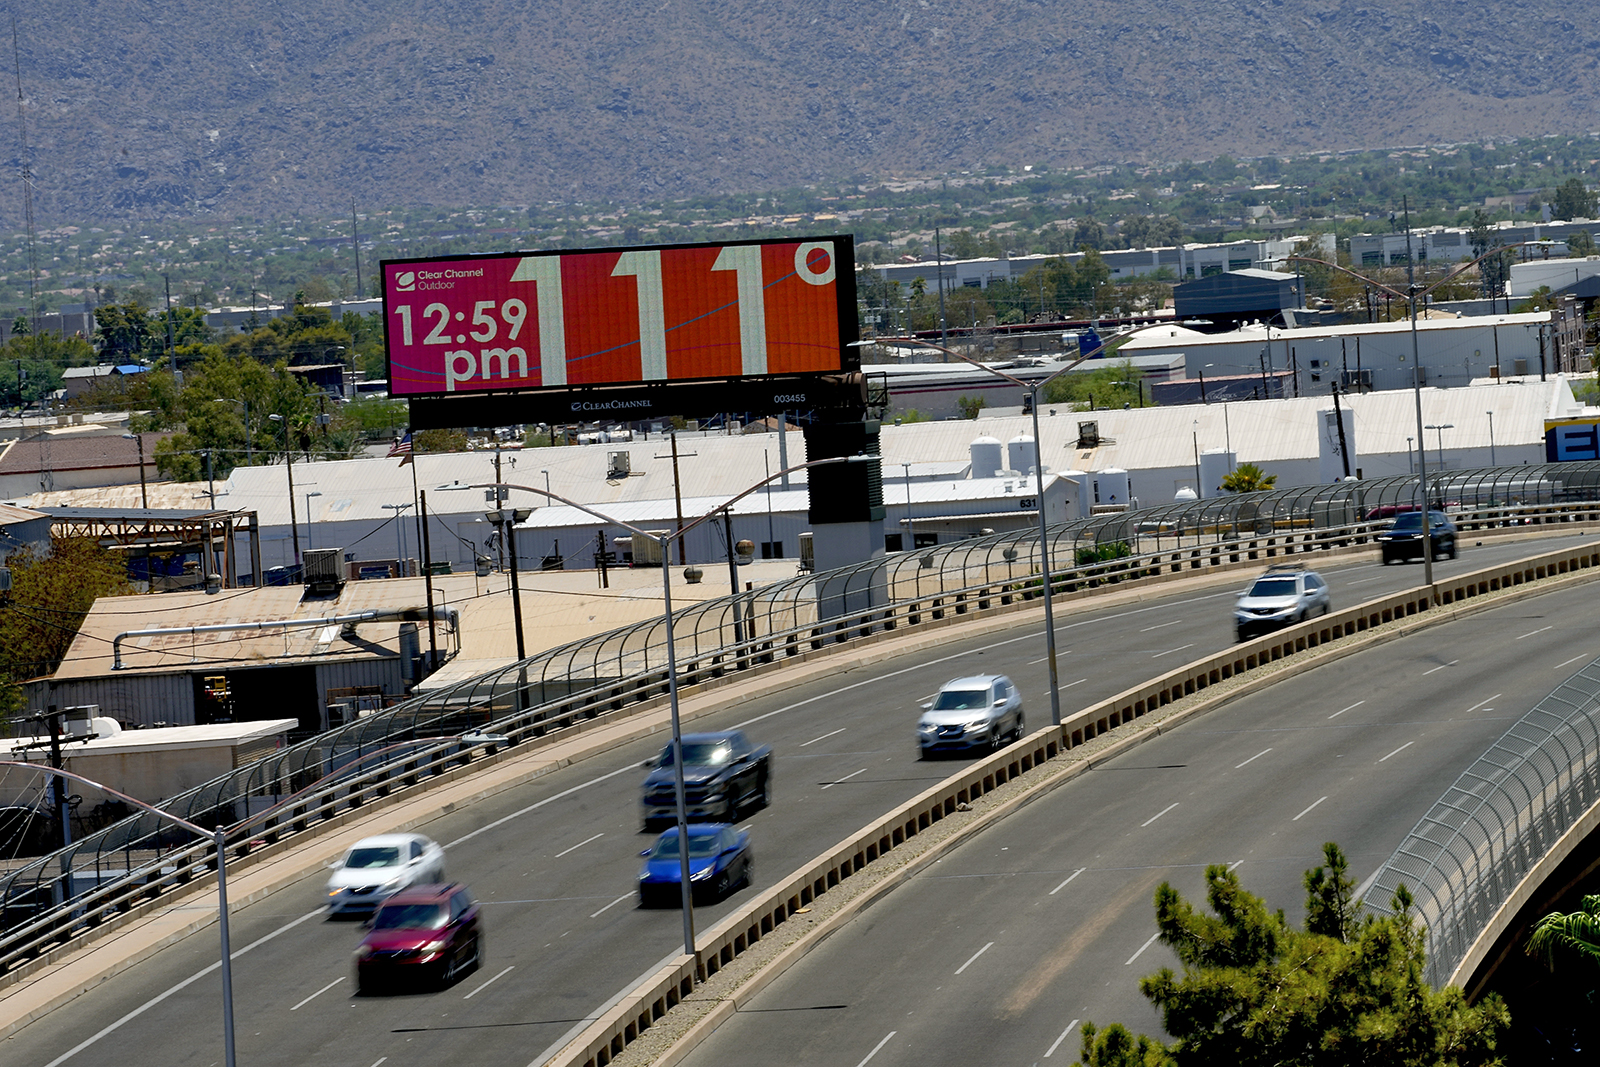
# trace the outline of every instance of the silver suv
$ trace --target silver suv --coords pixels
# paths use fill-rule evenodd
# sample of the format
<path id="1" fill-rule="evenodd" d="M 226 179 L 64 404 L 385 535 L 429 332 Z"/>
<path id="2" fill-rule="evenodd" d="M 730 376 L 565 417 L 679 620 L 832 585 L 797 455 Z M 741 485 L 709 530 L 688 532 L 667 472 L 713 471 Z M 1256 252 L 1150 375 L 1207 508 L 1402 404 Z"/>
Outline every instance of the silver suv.
<path id="1" fill-rule="evenodd" d="M 1021 696 L 1011 679 L 1003 675 L 978 675 L 955 679 L 945 684 L 932 702 L 924 705 L 918 728 L 920 758 L 944 752 L 963 752 L 975 749 L 996 750 L 1007 742 L 1022 739 L 1025 729 Z"/>
<path id="2" fill-rule="evenodd" d="M 1250 589 L 1241 594 L 1234 607 L 1234 616 L 1237 639 L 1242 641 L 1265 632 L 1305 620 L 1314 614 L 1326 614 L 1332 609 L 1327 583 L 1318 573 L 1305 569 L 1302 564 L 1276 564 L 1258 577 Z"/>

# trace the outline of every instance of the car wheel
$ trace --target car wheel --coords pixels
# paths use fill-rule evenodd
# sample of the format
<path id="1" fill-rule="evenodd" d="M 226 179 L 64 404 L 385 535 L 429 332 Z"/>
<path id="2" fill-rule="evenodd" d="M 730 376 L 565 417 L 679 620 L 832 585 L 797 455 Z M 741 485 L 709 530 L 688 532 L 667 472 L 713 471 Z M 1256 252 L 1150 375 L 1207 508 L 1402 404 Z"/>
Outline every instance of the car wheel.
<path id="1" fill-rule="evenodd" d="M 764 808 L 770 807 L 773 801 L 773 793 L 772 774 L 770 766 L 763 775 L 759 798 L 759 807 Z"/>
<path id="2" fill-rule="evenodd" d="M 1014 742 L 1022 740 L 1025 735 L 1025 723 L 1024 714 L 1019 710 L 1017 717 L 1012 739 Z"/>
<path id="3" fill-rule="evenodd" d="M 714 888 L 714 898 L 719 901 L 725 898 L 731 890 L 732 880 L 726 870 L 719 877 Z"/>
<path id="4" fill-rule="evenodd" d="M 750 888 L 753 884 L 752 880 L 753 874 L 753 860 L 746 857 L 741 877 L 741 885 L 745 888 Z"/>

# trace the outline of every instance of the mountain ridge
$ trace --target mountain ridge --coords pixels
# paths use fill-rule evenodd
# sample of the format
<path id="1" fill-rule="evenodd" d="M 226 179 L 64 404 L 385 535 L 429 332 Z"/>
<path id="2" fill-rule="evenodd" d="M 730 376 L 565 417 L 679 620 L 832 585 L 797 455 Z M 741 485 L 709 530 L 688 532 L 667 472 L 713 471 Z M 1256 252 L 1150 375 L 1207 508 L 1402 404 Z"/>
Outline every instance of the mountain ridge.
<path id="1" fill-rule="evenodd" d="M 649 8 L 588 0 L 456 0 L 436 5 L 350 0 L 336 9 L 302 0 L 242 0 L 225 9 L 189 1 L 36 0 L 19 19 L 19 61 L 36 215 L 41 224 L 208 214 L 265 217 L 387 206 L 523 205 L 761 192 L 807 184 L 990 168 L 1290 154 L 1526 136 L 1600 128 L 1600 33 L 1571 0 L 1475 5 L 1402 0 L 1383 8 L 1361 0 L 1276 0 L 1223 6 L 1131 0 L 1066 5 L 1045 0 L 670 1 Z M 0 180 L 0 219 L 22 226 L 20 182 Z M 9 169 L 20 172 L 22 150 L 14 146 Z"/>

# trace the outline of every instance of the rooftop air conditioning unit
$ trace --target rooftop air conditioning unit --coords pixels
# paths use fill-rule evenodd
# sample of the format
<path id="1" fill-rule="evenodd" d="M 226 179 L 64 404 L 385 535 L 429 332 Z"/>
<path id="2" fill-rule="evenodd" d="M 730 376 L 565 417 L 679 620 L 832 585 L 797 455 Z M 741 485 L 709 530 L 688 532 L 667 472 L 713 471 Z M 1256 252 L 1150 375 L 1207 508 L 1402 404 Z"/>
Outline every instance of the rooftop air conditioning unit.
<path id="1" fill-rule="evenodd" d="M 631 472 L 631 454 L 626 451 L 607 452 L 608 478 L 613 480 L 627 478 Z"/>
<path id="2" fill-rule="evenodd" d="M 316 596 L 339 592 L 345 583 L 343 548 L 307 549 L 303 554 L 304 566 L 304 578 L 309 591 Z"/>
<path id="3" fill-rule="evenodd" d="M 1086 421 L 1078 423 L 1078 435 L 1077 448 L 1097 448 L 1101 441 L 1097 421 Z"/>
<path id="4" fill-rule="evenodd" d="M 1364 391 L 1372 388 L 1372 373 L 1370 369 L 1363 369 L 1355 371 L 1343 371 L 1342 376 L 1342 387 L 1347 391 L 1353 388 Z"/>

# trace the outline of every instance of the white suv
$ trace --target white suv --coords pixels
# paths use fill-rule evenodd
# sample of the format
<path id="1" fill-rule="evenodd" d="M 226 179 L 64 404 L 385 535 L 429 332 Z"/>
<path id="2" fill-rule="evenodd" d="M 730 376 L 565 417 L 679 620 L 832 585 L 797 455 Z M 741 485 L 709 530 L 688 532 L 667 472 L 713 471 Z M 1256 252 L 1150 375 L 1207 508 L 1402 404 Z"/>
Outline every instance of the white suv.
<path id="1" fill-rule="evenodd" d="M 1234 607 L 1234 617 L 1237 639 L 1243 641 L 1259 634 L 1304 620 L 1315 614 L 1326 614 L 1332 609 L 1327 582 L 1317 573 L 1306 569 L 1300 564 L 1279 564 L 1271 567 L 1256 580 L 1252 587 L 1241 594 Z"/>
<path id="2" fill-rule="evenodd" d="M 918 728 L 919 751 L 922 758 L 945 752 L 963 752 L 978 748 L 994 750 L 1011 741 L 1021 740 L 1025 730 L 1021 696 L 1013 682 L 1005 675 L 979 675 L 954 679 L 943 686 L 934 701 L 924 705 Z"/>

